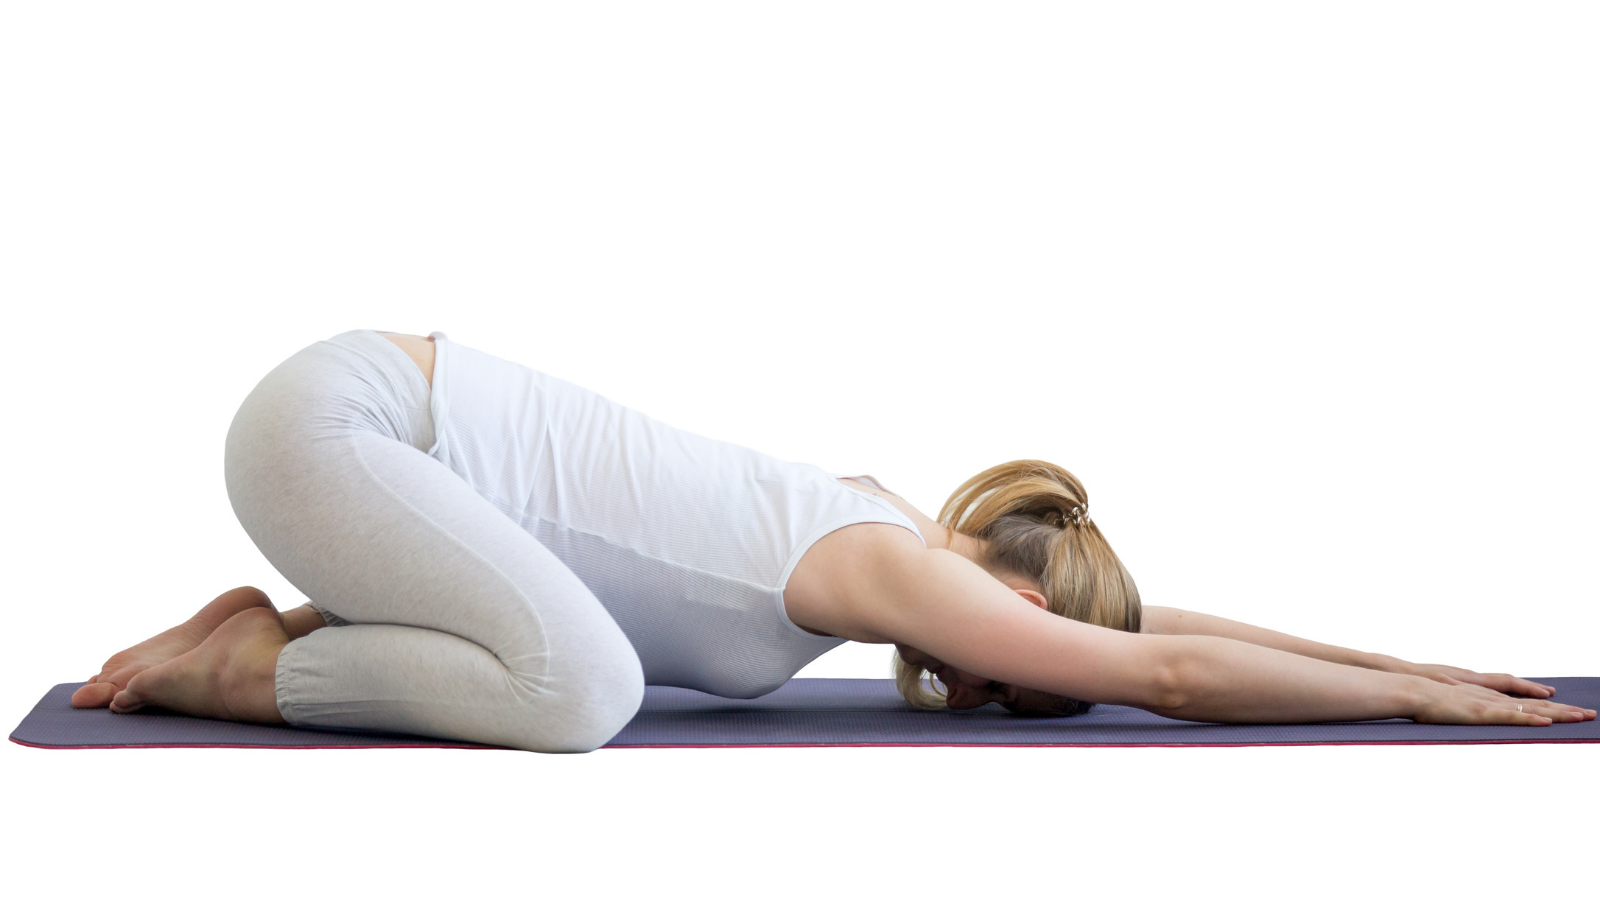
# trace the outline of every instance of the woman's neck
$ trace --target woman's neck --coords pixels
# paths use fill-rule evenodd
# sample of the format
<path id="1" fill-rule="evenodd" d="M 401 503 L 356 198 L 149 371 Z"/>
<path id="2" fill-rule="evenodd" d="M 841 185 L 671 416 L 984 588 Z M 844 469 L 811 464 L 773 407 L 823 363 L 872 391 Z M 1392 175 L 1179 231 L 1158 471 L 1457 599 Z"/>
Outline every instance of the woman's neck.
<path id="1" fill-rule="evenodd" d="M 971 536 L 963 534 L 952 529 L 947 529 L 947 540 L 945 548 L 959 555 L 980 566 L 984 566 L 984 560 L 985 542 Z"/>

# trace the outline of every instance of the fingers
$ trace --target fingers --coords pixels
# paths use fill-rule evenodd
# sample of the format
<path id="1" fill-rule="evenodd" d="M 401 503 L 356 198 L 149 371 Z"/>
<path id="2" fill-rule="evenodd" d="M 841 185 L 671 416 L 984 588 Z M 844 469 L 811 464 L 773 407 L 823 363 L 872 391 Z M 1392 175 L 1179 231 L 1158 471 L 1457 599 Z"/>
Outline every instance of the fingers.
<path id="1" fill-rule="evenodd" d="M 1525 712 L 1530 709 L 1540 715 L 1551 718 L 1555 721 L 1586 721 L 1594 719 L 1596 715 L 1596 711 L 1566 704 L 1544 701 L 1534 701 L 1523 704 Z"/>
<path id="2" fill-rule="evenodd" d="M 1559 703 L 1536 700 L 1527 700 L 1519 703 L 1514 701 L 1502 703 L 1498 708 L 1516 719 L 1506 724 L 1544 725 L 1549 724 L 1587 721 L 1595 718 L 1595 711 Z"/>
<path id="3" fill-rule="evenodd" d="M 1505 694 L 1513 694 L 1541 699 L 1551 697 L 1556 691 L 1553 687 L 1502 673 L 1470 673 L 1467 679 L 1474 683 Z"/>
<path id="4" fill-rule="evenodd" d="M 1476 720 L 1476 724 L 1543 727 L 1554 724 L 1555 720 L 1552 716 L 1546 715 L 1532 703 L 1502 702 L 1493 703 L 1481 709 L 1472 718 Z"/>
<path id="5" fill-rule="evenodd" d="M 1510 681 L 1509 689 L 1499 689 L 1506 693 L 1511 693 L 1538 698 L 1547 698 L 1554 695 L 1555 687 L 1507 675 L 1503 675 Z"/>
<path id="6" fill-rule="evenodd" d="M 1528 698 L 1520 699 L 1508 697 L 1478 685 L 1463 683 L 1447 690 L 1440 703 L 1421 710 L 1414 718 L 1420 722 L 1443 724 L 1511 725 L 1536 727 L 1593 720 L 1597 716 L 1594 710 L 1546 700 Z"/>

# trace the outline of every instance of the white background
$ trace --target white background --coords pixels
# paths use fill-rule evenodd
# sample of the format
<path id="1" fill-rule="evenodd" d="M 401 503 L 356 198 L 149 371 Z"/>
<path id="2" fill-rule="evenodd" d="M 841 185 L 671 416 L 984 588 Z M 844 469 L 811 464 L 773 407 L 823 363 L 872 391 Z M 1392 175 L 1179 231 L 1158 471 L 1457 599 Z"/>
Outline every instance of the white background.
<path id="1" fill-rule="evenodd" d="M 1095 515 L 1152 604 L 1190 607 L 1367 650 L 1530 676 L 1597 675 L 1595 417 L 1600 24 L 1590 4 L 901 4 L 520 4 L 511 7 L 403 4 L 14 4 L 0 14 L 0 296 L 6 309 L 1 720 L 14 724 L 52 683 L 86 679 L 108 654 L 184 618 L 223 588 L 255 583 L 286 607 L 302 600 L 260 557 L 231 514 L 221 481 L 222 437 L 239 400 L 267 370 L 306 343 L 352 328 L 431 331 L 577 382 L 675 425 L 837 471 L 873 473 L 930 515 L 968 474 L 1020 456 L 1059 461 L 1087 482 Z M 734 896 L 1341 895 L 1552 895 L 1593 890 L 1595 746 L 1194 749 L 886 749 L 605 751 L 574 758 L 504 752 L 176 750 L 51 752 L 3 745 L 5 882 L 104 895 Z M 883 648 L 850 646 L 818 661 L 805 675 L 886 675 Z"/>

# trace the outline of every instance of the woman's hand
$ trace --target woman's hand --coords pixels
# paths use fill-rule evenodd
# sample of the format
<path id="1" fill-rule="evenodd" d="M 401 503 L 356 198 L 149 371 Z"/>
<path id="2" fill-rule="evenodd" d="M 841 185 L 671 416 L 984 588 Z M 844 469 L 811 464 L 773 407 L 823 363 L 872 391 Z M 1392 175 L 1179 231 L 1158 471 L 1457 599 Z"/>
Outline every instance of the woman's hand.
<path id="1" fill-rule="evenodd" d="M 1504 695 L 1515 695 L 1540 699 L 1550 698 L 1555 692 L 1555 688 L 1503 673 L 1483 674 L 1468 670 L 1444 665 L 1404 663 L 1398 670 L 1402 674 L 1416 675 L 1447 685 L 1465 684 L 1481 686 Z"/>
<path id="2" fill-rule="evenodd" d="M 1436 679 L 1437 683 L 1425 689 L 1421 706 L 1409 717 L 1420 723 L 1448 724 L 1546 726 L 1556 723 L 1588 721 L 1596 717 L 1595 711 L 1539 699 L 1515 699 L 1480 685 L 1458 681 L 1450 685 Z M 1534 683 L 1511 679 L 1529 685 Z"/>

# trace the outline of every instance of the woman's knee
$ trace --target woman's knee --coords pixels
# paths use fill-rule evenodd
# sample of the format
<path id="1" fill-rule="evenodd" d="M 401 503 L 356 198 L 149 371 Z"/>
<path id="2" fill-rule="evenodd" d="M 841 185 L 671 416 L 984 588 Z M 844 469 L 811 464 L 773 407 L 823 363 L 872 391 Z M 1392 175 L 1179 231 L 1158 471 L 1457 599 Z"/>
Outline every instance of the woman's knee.
<path id="1" fill-rule="evenodd" d="M 638 658 L 629 645 L 624 653 L 613 653 L 605 660 L 588 659 L 575 671 L 551 674 L 537 698 L 526 704 L 521 712 L 526 729 L 524 736 L 524 748 L 550 752 L 588 752 L 606 744 L 635 716 L 643 700 L 644 678 Z"/>

